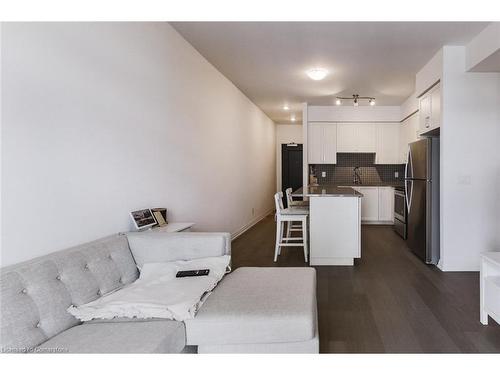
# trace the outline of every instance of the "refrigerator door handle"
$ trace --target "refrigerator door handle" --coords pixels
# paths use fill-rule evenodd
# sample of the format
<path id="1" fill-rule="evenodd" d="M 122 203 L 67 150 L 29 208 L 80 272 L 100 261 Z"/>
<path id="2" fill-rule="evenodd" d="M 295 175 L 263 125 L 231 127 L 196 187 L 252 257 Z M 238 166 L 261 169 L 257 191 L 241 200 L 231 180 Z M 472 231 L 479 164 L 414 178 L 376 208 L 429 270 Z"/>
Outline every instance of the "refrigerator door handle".
<path id="1" fill-rule="evenodd" d="M 404 174 L 405 181 L 408 177 L 408 160 L 405 165 L 405 176 Z M 409 159 L 409 156 L 408 157 Z"/>
<path id="2" fill-rule="evenodd" d="M 410 191 L 410 195 L 408 194 L 409 192 L 408 185 L 410 181 L 409 178 L 408 172 L 409 168 L 408 168 L 410 165 L 410 171 L 412 172 L 413 165 L 412 167 L 411 147 L 409 146 L 408 145 L 407 160 L 407 161 L 405 165 L 405 197 L 406 205 L 408 213 L 410 212 L 411 204 L 411 189 Z M 411 178 L 412 176 L 413 178 L 413 172 L 412 174 Z"/>
<path id="3" fill-rule="evenodd" d="M 414 177 L 413 170 L 413 164 L 411 148 L 409 145 L 408 150 L 408 160 L 406 166 L 405 173 L 405 177 L 408 178 L 412 178 Z M 410 176 L 408 176 L 408 166 L 411 168 L 409 168 Z"/>
<path id="4" fill-rule="evenodd" d="M 409 215 L 411 204 L 411 196 L 409 196 L 408 191 L 409 191 L 408 186 L 408 184 L 412 181 L 408 180 L 405 180 L 405 201 L 408 213 Z M 410 193 L 411 195 L 411 190 Z"/>
<path id="5" fill-rule="evenodd" d="M 408 189 L 407 184 L 408 186 L 408 180 L 405 179 L 405 203 L 408 210 Z"/>
<path id="6" fill-rule="evenodd" d="M 408 180 L 410 181 L 406 181 L 411 183 L 411 186 L 409 190 L 410 190 L 410 194 L 408 198 L 407 199 L 408 214 L 410 213 L 412 204 L 413 188 L 413 182 L 412 180 Z"/>

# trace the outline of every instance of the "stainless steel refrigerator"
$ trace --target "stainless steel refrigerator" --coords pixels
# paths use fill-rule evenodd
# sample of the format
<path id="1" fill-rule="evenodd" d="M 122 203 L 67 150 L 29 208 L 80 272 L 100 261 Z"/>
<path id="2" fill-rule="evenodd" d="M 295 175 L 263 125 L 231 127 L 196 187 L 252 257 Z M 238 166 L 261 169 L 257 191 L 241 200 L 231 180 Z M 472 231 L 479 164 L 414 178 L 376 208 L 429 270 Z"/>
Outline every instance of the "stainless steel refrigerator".
<path id="1" fill-rule="evenodd" d="M 440 257 L 439 242 L 440 244 L 439 233 L 439 138 L 427 138 L 409 144 L 408 159 L 405 170 L 405 192 L 408 211 L 407 226 L 407 244 L 414 253 L 428 264 L 437 264 Z"/>

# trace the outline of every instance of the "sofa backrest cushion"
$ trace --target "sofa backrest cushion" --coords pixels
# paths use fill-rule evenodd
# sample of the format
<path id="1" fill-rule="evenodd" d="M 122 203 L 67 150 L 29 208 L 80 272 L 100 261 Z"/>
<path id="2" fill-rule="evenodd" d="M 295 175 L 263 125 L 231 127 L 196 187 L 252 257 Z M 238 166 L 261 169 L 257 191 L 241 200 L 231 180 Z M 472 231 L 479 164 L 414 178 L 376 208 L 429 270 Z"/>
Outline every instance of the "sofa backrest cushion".
<path id="1" fill-rule="evenodd" d="M 231 239 L 229 233 L 184 232 L 174 233 L 170 233 L 152 230 L 153 231 L 135 232 L 127 233 L 130 249 L 139 268 L 146 263 L 170 262 L 180 260 L 189 260 L 199 258 L 230 255 L 231 251 Z"/>
<path id="2" fill-rule="evenodd" d="M 108 237 L 21 263 L 0 269 L 0 335 L 2 351 L 13 351 L 33 348 L 59 333 L 80 323 L 66 311 L 71 304 L 76 306 L 90 302 L 109 292 L 115 290 L 136 280 L 138 276 L 138 271 L 124 235 L 113 235 Z"/>

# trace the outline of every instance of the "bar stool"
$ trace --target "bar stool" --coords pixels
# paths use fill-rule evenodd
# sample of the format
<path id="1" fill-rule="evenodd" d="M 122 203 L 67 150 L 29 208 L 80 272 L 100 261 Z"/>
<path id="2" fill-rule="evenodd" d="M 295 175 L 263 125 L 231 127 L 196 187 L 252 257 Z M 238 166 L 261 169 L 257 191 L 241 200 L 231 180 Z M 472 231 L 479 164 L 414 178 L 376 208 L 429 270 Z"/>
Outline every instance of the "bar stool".
<path id="1" fill-rule="evenodd" d="M 309 202 L 307 201 L 294 201 L 292 195 L 292 188 L 288 188 L 285 190 L 287 202 L 287 205 L 289 208 L 294 207 L 309 207 Z"/>
<path id="2" fill-rule="evenodd" d="M 285 191 L 287 202 L 288 209 L 289 208 L 297 208 L 308 209 L 309 207 L 309 202 L 307 201 L 294 201 L 292 195 L 292 188 L 287 188 Z M 287 224 L 287 237 L 290 237 L 291 231 L 301 231 L 301 224 L 295 224 L 291 222 Z"/>
<path id="3" fill-rule="evenodd" d="M 285 209 L 283 206 L 283 192 L 279 192 L 274 195 L 276 210 L 276 220 L 277 224 L 276 231 L 276 240 L 274 262 L 276 262 L 279 254 L 280 255 L 282 246 L 302 246 L 304 249 L 304 254 L 305 262 L 308 261 L 307 228 L 307 222 L 309 211 L 307 208 L 289 208 Z M 291 231 L 296 230 L 302 232 L 302 237 L 291 237 Z M 300 229 L 291 227 L 293 222 L 300 222 Z M 287 237 L 283 237 L 285 222 L 288 226 L 287 231 Z M 291 242 L 293 241 L 302 241 L 300 242 Z"/>

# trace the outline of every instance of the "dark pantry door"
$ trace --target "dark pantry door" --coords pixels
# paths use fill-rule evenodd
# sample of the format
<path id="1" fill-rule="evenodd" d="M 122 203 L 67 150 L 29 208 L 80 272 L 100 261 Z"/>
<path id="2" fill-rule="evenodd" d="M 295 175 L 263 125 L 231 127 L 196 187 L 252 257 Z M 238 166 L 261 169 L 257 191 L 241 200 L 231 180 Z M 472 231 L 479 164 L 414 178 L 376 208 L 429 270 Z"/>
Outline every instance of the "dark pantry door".
<path id="1" fill-rule="evenodd" d="M 293 191 L 302 186 L 303 170 L 303 157 L 302 159 L 303 148 L 302 144 L 282 144 L 282 189 L 284 196 L 284 204 L 286 205 L 285 189 L 291 187 Z"/>

